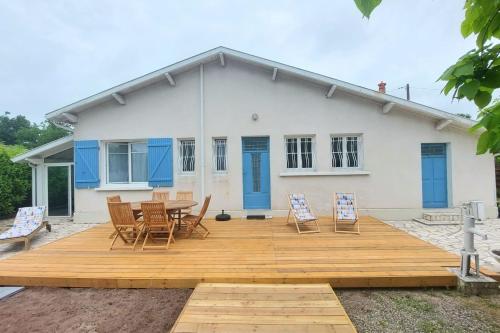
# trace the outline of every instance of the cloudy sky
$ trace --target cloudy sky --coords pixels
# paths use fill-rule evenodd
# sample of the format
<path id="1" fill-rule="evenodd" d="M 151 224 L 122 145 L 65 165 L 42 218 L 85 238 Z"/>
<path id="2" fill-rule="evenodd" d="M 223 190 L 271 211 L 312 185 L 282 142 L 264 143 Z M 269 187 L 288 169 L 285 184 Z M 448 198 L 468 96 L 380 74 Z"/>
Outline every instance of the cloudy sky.
<path id="1" fill-rule="evenodd" d="M 374 89 L 380 80 L 386 81 L 388 93 L 402 97 L 405 93 L 401 86 L 410 83 L 412 100 L 450 112 L 475 114 L 475 106 L 467 101 L 455 102 L 439 93 L 443 84 L 435 82 L 438 76 L 460 56 L 473 47 L 473 39 L 463 40 L 460 35 L 459 27 L 463 17 L 462 0 L 384 0 L 369 20 L 363 19 L 352 0 L 302 1 L 240 1 L 236 0 L 184 1 L 128 1 L 122 0 L 68 1 L 0 0 L 0 113 L 7 111 L 14 115 L 23 114 L 33 121 L 43 121 L 45 113 L 115 85 L 196 54 L 221 45 L 309 70 Z"/>

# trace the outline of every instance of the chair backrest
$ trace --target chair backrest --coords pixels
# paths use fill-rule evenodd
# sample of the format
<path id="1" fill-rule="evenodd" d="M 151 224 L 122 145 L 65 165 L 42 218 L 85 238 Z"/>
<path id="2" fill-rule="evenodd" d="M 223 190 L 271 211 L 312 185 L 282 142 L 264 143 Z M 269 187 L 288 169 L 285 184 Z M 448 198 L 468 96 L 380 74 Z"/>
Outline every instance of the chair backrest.
<path id="1" fill-rule="evenodd" d="M 335 216 L 337 220 L 345 220 L 356 221 L 358 218 L 357 206 L 355 193 L 336 192 L 334 195 L 334 200 Z"/>
<path id="2" fill-rule="evenodd" d="M 304 194 L 299 193 L 297 194 L 289 194 L 289 201 L 290 207 L 296 219 L 301 220 L 308 220 L 315 219 L 315 217 L 311 210 L 308 202 Z"/>
<path id="3" fill-rule="evenodd" d="M 193 192 L 191 191 L 178 191 L 176 194 L 176 200 L 193 200 Z"/>
<path id="4" fill-rule="evenodd" d="M 38 226 L 42 224 L 45 213 L 45 206 L 37 206 L 33 207 L 25 207 L 19 208 L 14 221 L 12 225 L 29 225 Z"/>
<path id="5" fill-rule="evenodd" d="M 121 199 L 120 195 L 115 195 L 113 196 L 109 196 L 107 197 L 107 201 L 108 203 L 113 202 L 122 202 Z"/>
<path id="6" fill-rule="evenodd" d="M 170 192 L 168 191 L 153 191 L 152 194 L 152 199 L 155 201 L 160 201 L 164 203 L 165 203 L 170 200 L 169 199 Z"/>
<path id="7" fill-rule="evenodd" d="M 152 202 L 141 202 L 141 208 L 143 213 L 144 223 L 149 226 L 160 225 L 164 225 L 168 224 L 168 218 L 165 207 L 165 203 L 158 201 Z"/>
<path id="8" fill-rule="evenodd" d="M 198 214 L 195 224 L 194 222 L 194 227 L 196 227 L 203 219 L 208 209 L 210 201 L 211 201 L 211 195 L 210 195 L 205 198 L 201 211 L 200 209 L 200 211 L 199 216 Z"/>
<path id="9" fill-rule="evenodd" d="M 115 227 L 120 226 L 138 226 L 134 216 L 131 206 L 130 202 L 108 202 L 108 208 L 109 212 L 112 222 Z"/>

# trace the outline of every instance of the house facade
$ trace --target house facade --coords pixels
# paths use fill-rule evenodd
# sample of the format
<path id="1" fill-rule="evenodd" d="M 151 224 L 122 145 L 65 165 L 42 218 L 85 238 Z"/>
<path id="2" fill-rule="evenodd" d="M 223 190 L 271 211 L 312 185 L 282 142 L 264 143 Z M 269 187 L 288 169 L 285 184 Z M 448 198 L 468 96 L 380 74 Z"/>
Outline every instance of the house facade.
<path id="1" fill-rule="evenodd" d="M 106 196 L 119 194 L 128 202 L 149 199 L 153 190 L 159 187 L 175 192 L 189 190 L 200 203 L 205 195 L 212 194 L 209 216 L 223 209 L 235 216 L 243 216 L 254 212 L 276 216 L 286 215 L 288 210 L 287 193 L 305 193 L 317 215 L 331 215 L 333 192 L 352 191 L 356 193 L 361 213 L 387 219 L 407 219 L 420 216 L 427 210 L 450 211 L 470 200 L 484 200 L 487 215 L 493 218 L 497 215 L 494 160 L 492 155 L 475 155 L 477 136 L 467 131 L 475 122 L 448 113 L 334 79 L 226 48 L 219 47 L 123 84 L 47 114 L 47 119 L 62 126 L 71 125 L 74 134 L 14 158 L 16 162 L 27 161 L 33 166 L 34 204 L 48 205 L 49 215 L 74 215 L 75 221 L 108 220 Z"/>

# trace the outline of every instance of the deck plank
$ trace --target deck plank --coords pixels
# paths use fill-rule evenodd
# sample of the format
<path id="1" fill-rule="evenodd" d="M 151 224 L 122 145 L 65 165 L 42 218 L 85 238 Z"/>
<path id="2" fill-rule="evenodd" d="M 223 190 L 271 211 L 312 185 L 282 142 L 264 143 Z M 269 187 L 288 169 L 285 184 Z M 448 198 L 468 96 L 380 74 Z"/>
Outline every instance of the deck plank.
<path id="1" fill-rule="evenodd" d="M 258 285 L 214 283 L 199 283 L 178 318 L 171 331 L 172 333 L 181 332 L 272 332 L 278 331 L 289 332 L 357 332 L 329 284 L 283 284 L 279 285 L 265 284 Z M 265 301 L 247 299 L 249 295 L 260 295 L 266 297 Z M 297 292 L 308 297 L 308 301 L 296 300 Z M 226 295 L 238 296 L 233 300 L 225 300 Z M 205 295 L 207 300 L 198 300 L 199 295 Z"/>
<path id="2" fill-rule="evenodd" d="M 361 217 L 361 235 L 333 233 L 331 219 L 320 219 L 322 233 L 297 235 L 295 225 L 287 225 L 284 218 L 261 221 L 234 220 L 227 222 L 206 221 L 211 233 L 207 239 L 182 239 L 181 234 L 169 250 L 132 251 L 123 246 L 113 251 L 108 250 L 112 228 L 111 224 L 104 224 L 0 261 L 0 285 L 50 286 L 55 287 L 138 288 L 194 288 L 199 282 L 224 283 L 329 283 L 337 288 L 348 287 L 399 287 L 456 286 L 456 277 L 446 269 L 460 265 L 458 257 L 371 217 Z"/>

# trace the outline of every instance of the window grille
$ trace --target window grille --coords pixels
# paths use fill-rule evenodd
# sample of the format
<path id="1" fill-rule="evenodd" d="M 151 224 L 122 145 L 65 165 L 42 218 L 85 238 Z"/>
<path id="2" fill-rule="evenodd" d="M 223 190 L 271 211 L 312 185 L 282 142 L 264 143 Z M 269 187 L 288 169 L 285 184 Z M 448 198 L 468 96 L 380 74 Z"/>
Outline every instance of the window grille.
<path id="1" fill-rule="evenodd" d="M 213 161 L 214 171 L 221 173 L 227 171 L 227 139 L 225 138 L 214 138 L 213 141 Z"/>
<path id="2" fill-rule="evenodd" d="M 261 190 L 261 154 L 256 152 L 257 153 L 251 153 L 252 176 L 253 183 L 252 184 L 253 192 L 260 192 Z"/>
<path id="3" fill-rule="evenodd" d="M 309 169 L 313 168 L 314 160 L 313 141 L 313 137 L 290 137 L 285 139 L 286 159 L 286 165 L 287 169 Z"/>
<path id="4" fill-rule="evenodd" d="M 180 171 L 184 173 L 195 173 L 195 139 L 185 139 L 179 141 L 179 157 Z"/>
<path id="5" fill-rule="evenodd" d="M 333 168 L 360 168 L 360 136 L 331 136 L 331 164 Z"/>

